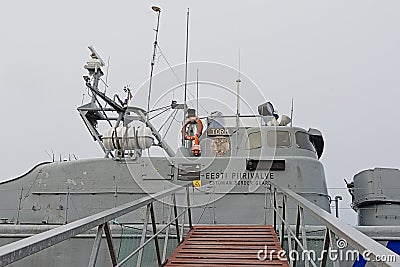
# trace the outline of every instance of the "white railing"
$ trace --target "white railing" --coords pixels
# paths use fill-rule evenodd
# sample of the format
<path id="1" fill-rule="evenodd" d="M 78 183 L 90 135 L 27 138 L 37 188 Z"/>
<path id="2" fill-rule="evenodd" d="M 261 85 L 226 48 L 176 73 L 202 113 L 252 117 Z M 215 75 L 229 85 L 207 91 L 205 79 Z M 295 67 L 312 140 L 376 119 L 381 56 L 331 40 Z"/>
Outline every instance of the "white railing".
<path id="1" fill-rule="evenodd" d="M 341 220 L 289 189 L 280 187 L 272 181 L 267 188 L 267 193 L 272 195 L 272 199 L 274 228 L 279 234 L 282 247 L 286 240 L 288 249 L 286 256 L 291 266 L 295 267 L 299 260 L 298 255 L 305 255 L 304 262 L 304 267 L 312 266 L 316 267 L 318 266 L 325 267 L 329 259 L 334 267 L 341 266 L 341 262 L 349 260 L 345 257 L 354 255 L 353 251 L 358 252 L 358 255 L 364 256 L 368 256 L 369 262 L 376 266 L 400 266 L 400 256 Z M 313 252 L 308 249 L 307 240 L 307 234 L 305 222 L 305 213 L 313 218 L 325 227 L 325 234 L 322 251 L 317 258 L 311 257 Z M 339 249 L 343 248 L 340 243 L 342 240 L 348 247 L 354 249 L 348 253 L 344 253 L 344 257 L 336 257 Z M 295 210 L 297 214 L 295 217 L 289 214 L 289 210 Z M 295 218 L 296 222 L 291 222 L 289 218 Z M 332 260 L 332 252 L 335 252 L 335 256 Z"/>
<path id="2" fill-rule="evenodd" d="M 166 259 L 167 245 L 169 239 L 171 226 L 175 225 L 178 244 L 183 240 L 186 215 L 187 214 L 189 227 L 192 228 L 191 206 L 189 193 L 191 184 L 183 186 L 176 186 L 119 206 L 58 227 L 53 229 L 0 247 L 0 266 L 5 266 L 57 244 L 62 242 L 96 227 L 97 231 L 89 261 L 88 267 L 95 266 L 103 234 L 105 235 L 113 266 L 121 266 L 135 255 L 139 255 L 136 260 L 137 266 L 141 266 L 144 247 L 152 241 L 154 242 L 158 265 L 161 266 Z M 147 207 L 145 221 L 142 230 L 140 245 L 135 250 L 122 260 L 118 262 L 113 244 L 112 235 L 110 231 L 109 222 L 124 215 L 137 210 L 142 207 Z M 171 195 L 171 203 L 168 221 L 158 232 L 157 228 L 153 203 Z M 176 198 L 176 193 L 186 189 L 184 202 L 186 202 L 179 215 Z M 158 238 L 158 236 L 165 231 L 163 251 L 161 254 Z M 153 235 L 146 240 L 146 234 L 149 222 L 151 218 L 151 223 Z M 183 216 L 183 221 L 179 222 L 179 218 Z"/>

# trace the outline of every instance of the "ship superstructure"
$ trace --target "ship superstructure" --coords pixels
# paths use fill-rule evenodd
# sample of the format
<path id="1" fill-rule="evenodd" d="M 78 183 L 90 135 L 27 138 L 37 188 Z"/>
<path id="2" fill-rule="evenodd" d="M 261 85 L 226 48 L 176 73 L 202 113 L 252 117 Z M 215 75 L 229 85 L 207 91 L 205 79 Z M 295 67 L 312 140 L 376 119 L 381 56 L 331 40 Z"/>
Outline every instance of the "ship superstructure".
<path id="1" fill-rule="evenodd" d="M 139 107 L 127 106 L 128 98 L 124 101 L 113 100 L 98 89 L 99 80 L 102 75 L 103 61 L 91 46 L 92 57 L 85 66 L 89 74 L 84 77 L 86 85 L 91 91 L 93 96 L 90 102 L 79 107 L 78 111 L 94 139 L 104 151 L 105 158 L 44 163 L 36 167 L 27 174 L 1 184 L 9 200 L 8 212 L 2 215 L 5 221 L 12 223 L 47 224 L 63 224 L 95 213 L 102 210 L 154 192 L 190 181 L 198 184 L 194 200 L 198 207 L 198 215 L 194 214 L 196 220 L 203 223 L 265 223 L 265 214 L 258 212 L 265 207 L 265 188 L 270 180 L 274 180 L 280 185 L 292 189 L 324 209 L 329 211 L 329 201 L 323 167 L 319 159 L 323 150 L 323 135 L 317 130 L 289 126 L 290 120 L 286 115 L 278 124 L 272 104 L 268 102 L 259 106 L 259 114 L 255 115 L 224 116 L 221 112 L 215 112 L 204 118 L 197 118 L 195 109 L 188 109 L 186 124 L 177 133 L 183 136 L 183 145 L 173 150 L 148 119 L 147 112 Z M 164 148 L 166 156 L 142 156 L 143 150 L 150 149 L 154 146 Z M 104 122 L 110 125 L 103 133 L 99 133 L 97 125 Z M 181 108 L 183 104 L 172 102 L 170 109 Z"/>

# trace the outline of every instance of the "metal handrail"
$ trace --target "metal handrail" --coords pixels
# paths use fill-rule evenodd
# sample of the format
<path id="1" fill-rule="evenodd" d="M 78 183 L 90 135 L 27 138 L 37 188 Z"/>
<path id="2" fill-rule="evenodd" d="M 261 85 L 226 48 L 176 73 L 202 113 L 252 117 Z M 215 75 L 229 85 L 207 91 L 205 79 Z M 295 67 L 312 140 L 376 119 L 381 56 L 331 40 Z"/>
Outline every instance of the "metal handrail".
<path id="1" fill-rule="evenodd" d="M 323 249 L 326 251 L 329 247 L 334 248 L 333 242 L 337 236 L 347 241 L 350 246 L 360 252 L 368 251 L 372 264 L 376 266 L 397 266 L 400 262 L 400 256 L 366 235 L 357 230 L 303 197 L 289 189 L 281 187 L 271 180 L 270 185 L 268 189 L 272 195 L 272 199 L 274 212 L 274 226 L 277 231 L 280 226 L 280 236 L 282 244 L 284 237 L 284 230 L 286 229 L 288 237 L 294 238 L 296 247 L 299 246 L 302 250 L 307 250 L 306 237 L 304 227 L 304 216 L 303 212 L 305 211 L 320 223 L 326 227 L 326 231 Z M 286 206 L 288 203 L 287 199 L 290 199 L 297 207 L 296 234 L 290 228 L 289 218 L 287 215 L 288 208 Z M 379 256 L 392 256 L 393 262 L 385 262 L 379 261 Z M 280 212 L 277 205 L 278 197 L 278 193 L 282 195 L 282 211 Z M 320 266 L 326 266 L 327 260 L 326 252 L 324 256 L 321 260 Z M 307 267 L 309 263 L 316 267 L 315 261 L 310 260 L 305 263 Z M 301 227 L 303 242 L 298 239 Z M 295 266 L 296 262 L 289 258 L 291 266 Z M 281 225 L 277 225 L 277 216 L 280 219 Z M 340 266 L 339 262 L 335 261 L 333 266 Z M 289 251 L 291 244 L 289 244 Z"/>
<path id="2" fill-rule="evenodd" d="M 190 183 L 185 185 L 176 186 L 119 206 L 87 217 L 50 230 L 0 247 L 0 266 L 5 266 L 33 254 L 57 244 L 77 235 L 85 232 L 98 226 L 98 229 L 89 262 L 89 266 L 94 266 L 96 262 L 98 252 L 103 232 L 105 233 L 110 254 L 113 266 L 117 266 L 117 263 L 111 235 L 108 223 L 115 219 L 138 209 L 142 207 L 147 206 L 152 215 L 153 234 L 158 235 L 155 230 L 156 228 L 153 208 L 153 203 L 158 200 L 169 195 L 173 196 L 173 201 L 175 216 L 168 225 L 169 226 L 174 222 L 179 233 L 178 217 L 175 198 L 175 193 L 180 191 L 186 188 L 186 194 L 189 194 L 189 189 Z M 186 210 L 190 219 L 191 216 L 190 207 L 190 202 L 188 201 Z M 157 251 L 158 262 L 161 266 L 161 257 L 159 251 Z M 145 233 L 148 225 L 144 225 L 143 230 Z M 152 241 L 158 238 L 153 236 Z M 189 195 L 186 199 L 189 200 Z M 158 247 L 157 242 L 155 247 Z"/>
<path id="3" fill-rule="evenodd" d="M 159 235 L 166 229 L 168 228 L 174 223 L 175 219 L 176 219 L 182 216 L 188 209 L 189 208 L 185 208 L 181 213 L 179 213 L 177 217 L 175 217 L 168 223 L 162 228 L 154 235 L 152 236 L 145 242 L 137 248 L 131 253 L 127 256 L 120 262 L 116 265 L 116 267 L 120 267 L 121 266 L 140 251 L 149 243 L 153 240 Z"/>

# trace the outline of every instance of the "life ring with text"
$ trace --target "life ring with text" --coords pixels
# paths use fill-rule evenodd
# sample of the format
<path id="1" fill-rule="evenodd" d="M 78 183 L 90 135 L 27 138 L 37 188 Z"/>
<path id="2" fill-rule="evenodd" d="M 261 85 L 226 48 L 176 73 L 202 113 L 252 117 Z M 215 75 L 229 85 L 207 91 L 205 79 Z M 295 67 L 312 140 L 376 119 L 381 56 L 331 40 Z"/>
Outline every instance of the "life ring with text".
<path id="1" fill-rule="evenodd" d="M 185 122 L 185 123 L 182 128 L 182 133 L 184 137 L 185 140 L 195 140 L 196 136 L 199 137 L 200 137 L 202 133 L 203 127 L 202 121 L 197 117 L 189 117 Z M 193 124 L 196 123 L 197 125 L 197 131 L 195 135 L 189 135 L 186 129 L 189 124 Z"/>

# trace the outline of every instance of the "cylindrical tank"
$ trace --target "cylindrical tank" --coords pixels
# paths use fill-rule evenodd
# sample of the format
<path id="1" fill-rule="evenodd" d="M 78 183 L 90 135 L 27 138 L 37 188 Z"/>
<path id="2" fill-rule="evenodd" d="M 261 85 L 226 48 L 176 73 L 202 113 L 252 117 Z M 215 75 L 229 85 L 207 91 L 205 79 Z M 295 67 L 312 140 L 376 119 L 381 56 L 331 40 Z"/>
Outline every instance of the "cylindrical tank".
<path id="1" fill-rule="evenodd" d="M 358 213 L 358 224 L 361 226 L 383 226 L 400 225 L 400 170 L 396 169 L 382 168 L 374 168 L 376 169 L 365 170 L 355 175 L 353 180 L 354 182 L 354 186 L 351 190 L 353 199 L 352 206 Z"/>
<path id="2" fill-rule="evenodd" d="M 141 126 L 137 127 L 137 132 L 136 132 L 138 144 L 140 149 L 146 149 L 151 147 L 153 143 L 153 136 L 150 128 L 148 127 Z"/>
<path id="3" fill-rule="evenodd" d="M 126 127 L 124 126 L 120 126 L 116 128 L 111 128 L 107 130 L 104 134 L 102 138 L 104 146 L 109 150 L 121 149 L 125 150 L 146 149 L 150 147 L 153 143 L 153 138 L 152 133 L 150 128 L 143 126 L 130 126 Z"/>

